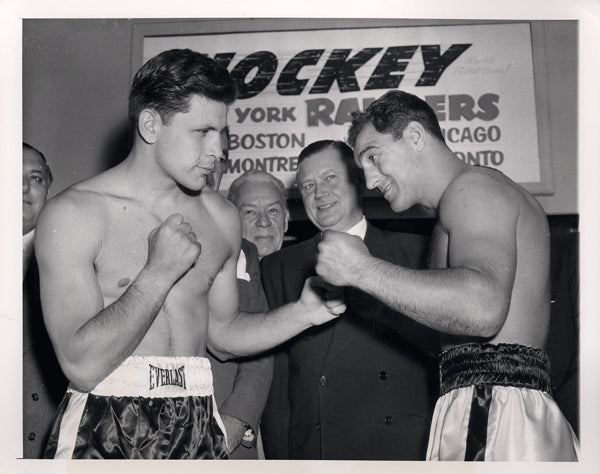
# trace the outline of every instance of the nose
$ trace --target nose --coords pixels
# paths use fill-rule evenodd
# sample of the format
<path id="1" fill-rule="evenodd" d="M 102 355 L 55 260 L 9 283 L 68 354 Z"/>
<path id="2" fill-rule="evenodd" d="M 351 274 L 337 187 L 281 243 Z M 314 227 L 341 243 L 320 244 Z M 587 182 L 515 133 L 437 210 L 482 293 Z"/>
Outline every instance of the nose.
<path id="1" fill-rule="evenodd" d="M 373 169 L 373 167 L 366 168 L 366 167 L 363 169 L 365 177 L 365 182 L 367 189 L 371 190 L 376 188 L 377 186 L 379 177 L 375 169 Z"/>
<path id="2" fill-rule="evenodd" d="M 206 153 L 211 159 L 211 166 L 216 167 L 221 159 L 225 159 L 226 153 L 227 143 L 221 139 L 220 135 L 216 134 L 212 139 L 208 141 L 207 146 Z"/>
<path id="3" fill-rule="evenodd" d="M 261 211 L 258 215 L 257 224 L 258 227 L 268 227 L 271 225 L 271 221 L 267 217 L 266 213 Z"/>
<path id="4" fill-rule="evenodd" d="M 30 191 L 30 185 L 29 181 L 25 175 L 23 175 L 22 188 L 23 195 Z"/>
<path id="5" fill-rule="evenodd" d="M 319 198 L 328 194 L 328 188 L 327 184 L 323 181 L 324 182 L 319 182 L 315 183 L 315 198 Z"/>

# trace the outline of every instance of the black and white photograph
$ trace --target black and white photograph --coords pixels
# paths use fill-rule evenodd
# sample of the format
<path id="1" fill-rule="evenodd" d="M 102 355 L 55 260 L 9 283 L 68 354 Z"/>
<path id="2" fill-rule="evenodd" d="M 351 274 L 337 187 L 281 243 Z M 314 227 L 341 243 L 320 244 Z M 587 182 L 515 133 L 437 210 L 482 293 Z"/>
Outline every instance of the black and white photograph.
<path id="1" fill-rule="evenodd" d="M 598 142 L 600 3 L 595 0 L 536 2 L 378 2 L 374 5 L 279 5 L 274 3 L 205 5 L 107 2 L 92 7 L 60 1 L 54 4 L 0 2 L 2 38 L 2 186 L 8 225 L 2 236 L 2 328 L 6 385 L 0 400 L 5 414 L 0 472 L 198 472 L 502 472 L 596 472 L 600 467 L 597 394 L 600 389 L 596 296 L 598 283 Z M 14 184 L 22 171 L 22 200 Z"/>

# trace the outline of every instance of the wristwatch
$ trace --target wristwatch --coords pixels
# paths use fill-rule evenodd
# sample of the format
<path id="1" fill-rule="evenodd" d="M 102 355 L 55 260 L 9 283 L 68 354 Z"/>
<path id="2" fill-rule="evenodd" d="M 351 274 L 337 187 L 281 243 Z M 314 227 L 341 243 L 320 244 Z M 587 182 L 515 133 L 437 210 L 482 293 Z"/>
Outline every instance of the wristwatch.
<path id="1" fill-rule="evenodd" d="M 254 431 L 250 425 L 244 422 L 243 425 L 246 430 L 243 435 L 241 443 L 244 446 L 248 448 L 252 447 L 254 445 L 256 438 Z"/>

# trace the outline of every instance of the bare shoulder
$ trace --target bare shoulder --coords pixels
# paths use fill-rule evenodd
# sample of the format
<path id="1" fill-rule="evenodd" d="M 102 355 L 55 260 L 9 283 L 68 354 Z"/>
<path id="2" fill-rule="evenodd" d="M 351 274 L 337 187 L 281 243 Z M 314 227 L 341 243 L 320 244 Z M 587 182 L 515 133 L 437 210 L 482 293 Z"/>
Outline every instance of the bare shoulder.
<path id="1" fill-rule="evenodd" d="M 38 255 L 46 250 L 53 251 L 59 246 L 74 249 L 82 245 L 96 244 L 101 237 L 101 231 L 106 221 L 106 207 L 100 193 L 85 185 L 75 184 L 48 200 L 41 212 L 36 227 L 36 251 Z"/>
<path id="2" fill-rule="evenodd" d="M 458 206 L 462 208 L 479 207 L 486 208 L 491 207 L 500 210 L 504 207 L 514 208 L 523 197 L 518 185 L 501 172 L 490 168 L 471 166 L 464 171 L 451 182 L 445 192 L 440 203 L 440 207 L 451 207 Z"/>
<path id="3" fill-rule="evenodd" d="M 239 252 L 241 245 L 241 226 L 239 213 L 235 205 L 221 195 L 221 194 L 210 189 L 202 190 L 200 197 L 201 203 L 210 215 L 214 223 L 220 230 L 225 239 Z"/>

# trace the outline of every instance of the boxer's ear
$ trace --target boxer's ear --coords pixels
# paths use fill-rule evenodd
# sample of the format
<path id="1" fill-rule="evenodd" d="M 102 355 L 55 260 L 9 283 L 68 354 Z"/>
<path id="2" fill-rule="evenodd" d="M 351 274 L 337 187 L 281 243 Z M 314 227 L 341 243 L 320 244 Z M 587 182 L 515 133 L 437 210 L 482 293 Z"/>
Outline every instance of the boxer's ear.
<path id="1" fill-rule="evenodd" d="M 157 137 L 157 132 L 162 124 L 162 120 L 159 114 L 153 109 L 143 109 L 138 116 L 138 131 L 142 139 L 149 144 L 155 144 Z"/>
<path id="2" fill-rule="evenodd" d="M 415 121 L 411 121 L 406 127 L 403 133 L 403 136 L 406 136 L 409 143 L 413 146 L 416 151 L 422 151 L 424 147 L 427 140 L 427 136 L 424 128 L 421 123 Z"/>

